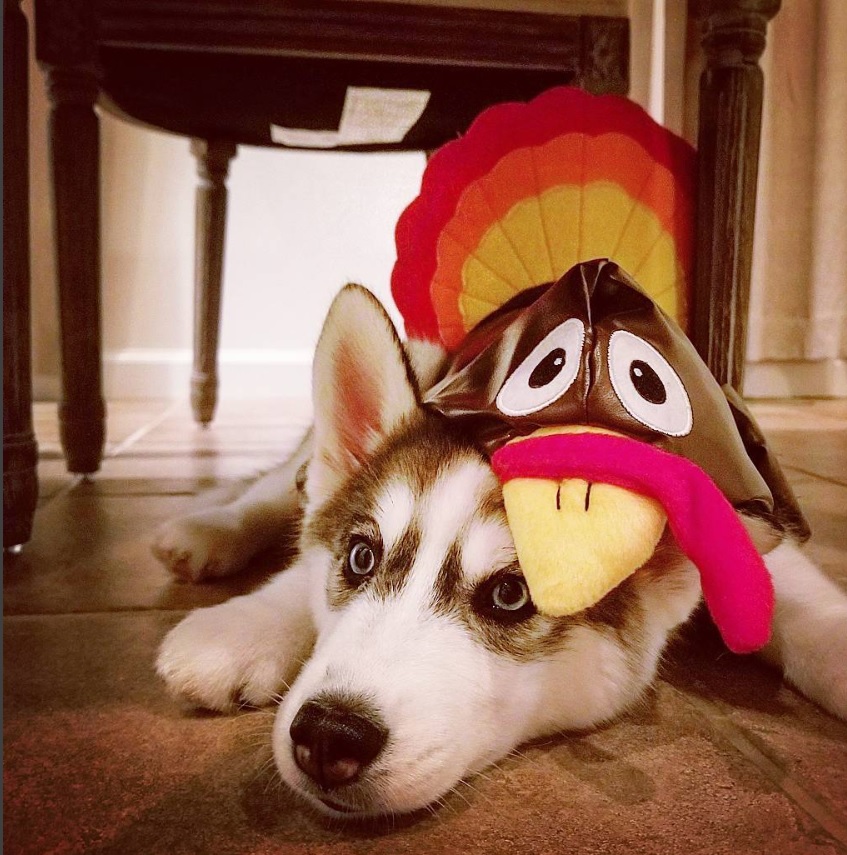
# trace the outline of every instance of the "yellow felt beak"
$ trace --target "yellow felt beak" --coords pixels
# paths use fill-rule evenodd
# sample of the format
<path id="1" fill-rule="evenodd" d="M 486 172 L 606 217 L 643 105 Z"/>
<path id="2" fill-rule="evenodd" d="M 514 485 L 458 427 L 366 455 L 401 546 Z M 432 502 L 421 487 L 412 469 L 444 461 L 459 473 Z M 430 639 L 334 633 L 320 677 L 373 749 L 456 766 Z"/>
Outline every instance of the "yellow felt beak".
<path id="1" fill-rule="evenodd" d="M 513 478 L 503 485 L 504 502 L 519 561 L 535 604 L 540 612 L 553 616 L 570 615 L 595 604 L 647 561 L 653 553 L 663 533 L 667 518 L 661 505 L 653 499 L 616 486 L 573 478 L 557 481 L 538 478 Z M 531 436 L 540 436 L 555 433 L 614 432 L 584 425 L 541 429 Z"/>

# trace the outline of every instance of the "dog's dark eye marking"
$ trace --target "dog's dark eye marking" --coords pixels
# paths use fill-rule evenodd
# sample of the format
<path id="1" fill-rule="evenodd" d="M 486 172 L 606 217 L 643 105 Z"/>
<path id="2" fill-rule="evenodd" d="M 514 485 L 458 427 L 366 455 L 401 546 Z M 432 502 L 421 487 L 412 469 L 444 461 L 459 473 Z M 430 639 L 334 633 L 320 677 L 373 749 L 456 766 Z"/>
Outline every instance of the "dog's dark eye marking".
<path id="1" fill-rule="evenodd" d="M 344 569 L 345 578 L 355 586 L 360 585 L 372 576 L 379 562 L 379 548 L 368 539 L 361 536 L 356 536 L 351 539 L 347 553 Z"/>
<path id="2" fill-rule="evenodd" d="M 304 495 L 307 478 L 308 461 L 302 464 L 297 471 L 295 478 L 295 486 L 297 491 L 300 495 Z"/>
<path id="3" fill-rule="evenodd" d="M 473 605 L 476 611 L 484 617 L 502 624 L 514 624 L 525 620 L 536 614 L 536 609 L 531 599 L 527 585 L 523 577 L 512 570 L 495 575 L 478 586 L 473 597 Z"/>
<path id="4" fill-rule="evenodd" d="M 375 578 L 374 594 L 385 597 L 395 594 L 401 590 L 408 578 L 419 549 L 422 536 L 420 528 L 413 519 L 406 530 L 393 546 L 389 552 L 382 557 L 379 567 L 379 572 Z"/>
<path id="5" fill-rule="evenodd" d="M 449 611 L 454 604 L 460 586 L 462 574 L 461 563 L 461 546 L 455 542 L 448 551 L 445 557 L 435 582 L 434 602 L 436 609 L 443 611 Z"/>

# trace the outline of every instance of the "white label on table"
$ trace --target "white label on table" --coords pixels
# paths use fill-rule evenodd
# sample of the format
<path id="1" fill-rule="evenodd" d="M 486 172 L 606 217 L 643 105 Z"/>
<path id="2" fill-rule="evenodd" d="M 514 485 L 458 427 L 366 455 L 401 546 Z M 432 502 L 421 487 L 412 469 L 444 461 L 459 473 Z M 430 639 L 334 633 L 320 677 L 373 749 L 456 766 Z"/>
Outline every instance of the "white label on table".
<path id="1" fill-rule="evenodd" d="M 321 149 L 329 149 L 341 146 L 390 144 L 400 142 L 421 116 L 430 98 L 430 92 L 421 90 L 389 89 L 366 87 L 348 87 L 346 93 L 340 124 L 337 131 L 318 131 L 283 127 L 271 124 L 270 128 L 272 141 L 290 146 Z"/>

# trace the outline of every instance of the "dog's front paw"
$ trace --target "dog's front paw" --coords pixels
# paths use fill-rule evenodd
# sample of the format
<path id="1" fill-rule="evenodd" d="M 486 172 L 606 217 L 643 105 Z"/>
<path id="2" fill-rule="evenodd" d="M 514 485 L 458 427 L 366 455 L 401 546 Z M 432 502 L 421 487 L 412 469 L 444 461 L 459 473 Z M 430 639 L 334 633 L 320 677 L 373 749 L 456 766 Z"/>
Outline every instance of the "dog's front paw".
<path id="1" fill-rule="evenodd" d="M 173 695 L 193 705 L 229 713 L 242 704 L 257 706 L 268 704 L 286 688 L 307 651 L 298 648 L 303 644 L 277 627 L 268 626 L 254 613 L 249 596 L 237 598 L 221 605 L 194 611 L 168 633 L 161 645 L 155 668 Z"/>
<path id="2" fill-rule="evenodd" d="M 157 559 L 174 575 L 187 581 L 197 582 L 208 579 L 224 577 L 242 569 L 251 558 L 255 550 L 237 515 L 231 509 L 223 507 L 197 512 L 164 524 L 159 530 L 152 545 L 152 550 Z"/>
<path id="3" fill-rule="evenodd" d="M 792 636 L 790 648 L 785 656 L 785 677 L 792 684 L 831 713 L 847 721 L 847 608 L 835 608 L 830 611 L 817 615 L 814 621 Z"/>

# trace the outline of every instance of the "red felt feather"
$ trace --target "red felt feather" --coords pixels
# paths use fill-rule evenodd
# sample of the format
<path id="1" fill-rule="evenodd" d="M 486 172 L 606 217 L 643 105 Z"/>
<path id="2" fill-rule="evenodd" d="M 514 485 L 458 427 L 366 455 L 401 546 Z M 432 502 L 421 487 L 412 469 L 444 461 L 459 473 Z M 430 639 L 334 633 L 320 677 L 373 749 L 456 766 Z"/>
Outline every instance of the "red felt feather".
<path id="1" fill-rule="evenodd" d="M 392 291 L 411 337 L 437 341 L 453 349 L 485 314 L 522 289 L 557 279 L 573 264 L 601 255 L 617 261 L 639 280 L 643 287 L 684 324 L 691 275 L 695 164 L 693 148 L 655 122 L 637 104 L 617 96 L 594 96 L 572 87 L 551 89 L 528 103 L 509 103 L 493 107 L 480 114 L 465 136 L 443 147 L 432 157 L 424 173 L 420 194 L 401 215 L 396 228 L 397 261 L 392 274 Z"/>

